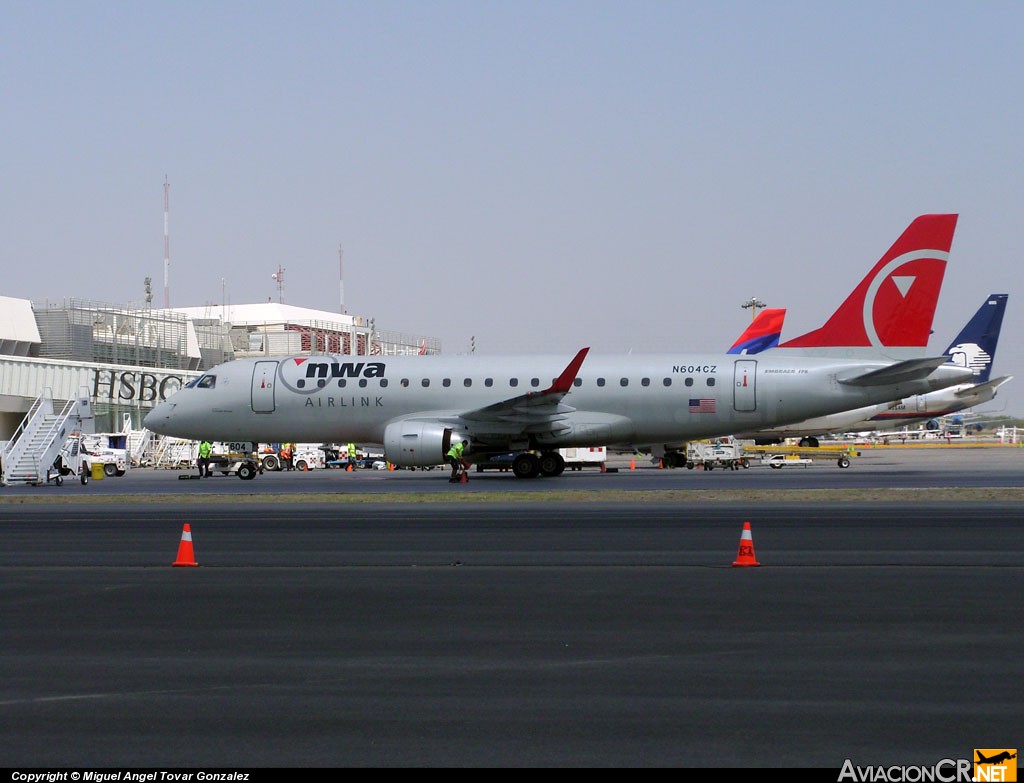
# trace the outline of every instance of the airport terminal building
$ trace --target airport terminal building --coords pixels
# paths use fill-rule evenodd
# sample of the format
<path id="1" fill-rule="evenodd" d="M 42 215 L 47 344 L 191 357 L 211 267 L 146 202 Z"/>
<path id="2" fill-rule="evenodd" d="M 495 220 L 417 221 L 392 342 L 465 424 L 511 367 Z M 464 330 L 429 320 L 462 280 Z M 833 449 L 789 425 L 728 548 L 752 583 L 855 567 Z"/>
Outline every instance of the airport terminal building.
<path id="1" fill-rule="evenodd" d="M 87 396 L 91 400 L 96 432 L 119 432 L 129 419 L 131 429 L 140 429 L 143 417 L 154 405 L 209 368 L 226 361 L 244 357 L 307 354 L 370 355 L 440 354 L 440 342 L 436 338 L 378 330 L 371 319 L 274 303 L 163 309 L 122 306 L 72 299 L 44 304 L 0 295 L 0 441 L 9 441 L 36 400 L 47 395 L 58 409 L 64 403 Z"/>

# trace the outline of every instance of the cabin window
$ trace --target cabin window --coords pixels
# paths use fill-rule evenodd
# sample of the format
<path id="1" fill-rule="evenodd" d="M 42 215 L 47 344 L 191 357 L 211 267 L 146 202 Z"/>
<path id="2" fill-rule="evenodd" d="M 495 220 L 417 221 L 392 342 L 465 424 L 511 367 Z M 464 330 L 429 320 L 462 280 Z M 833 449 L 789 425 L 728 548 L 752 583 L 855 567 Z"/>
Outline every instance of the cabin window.
<path id="1" fill-rule="evenodd" d="M 399 384 L 403 387 L 407 387 L 411 384 L 410 383 L 408 378 L 402 378 Z"/>
<path id="2" fill-rule="evenodd" d="M 692 377 L 687 377 L 684 381 L 684 385 L 687 387 L 692 387 L 694 382 Z"/>
<path id="3" fill-rule="evenodd" d="M 359 387 L 364 388 L 367 386 L 367 379 L 363 378 L 361 378 L 358 383 Z"/>
<path id="4" fill-rule="evenodd" d="M 427 388 L 425 387 L 429 387 L 431 381 L 427 378 L 423 378 L 421 382 L 422 387 Z"/>
<path id="5" fill-rule="evenodd" d="M 706 386 L 711 387 L 715 386 L 715 378 L 713 377 L 708 377 L 706 381 Z"/>
<path id="6" fill-rule="evenodd" d="M 540 383 L 539 378 L 532 378 L 529 384 L 533 387 L 538 387 Z"/>
<path id="7" fill-rule="evenodd" d="M 216 376 L 207 374 L 201 377 L 196 383 L 196 388 L 214 388 L 216 383 Z"/>
<path id="8" fill-rule="evenodd" d="M 620 378 L 620 386 L 623 387 L 627 387 L 629 383 L 629 382 L 628 378 L 622 377 L 624 378 Z"/>
<path id="9" fill-rule="evenodd" d="M 484 381 L 484 385 L 489 388 L 493 386 L 493 379 L 491 378 L 486 378 Z"/>
<path id="10" fill-rule="evenodd" d="M 518 385 L 518 379 L 516 378 L 510 378 L 509 383 L 510 387 L 517 387 Z"/>
<path id="11" fill-rule="evenodd" d="M 596 385 L 599 387 L 604 387 L 606 382 L 604 378 L 603 377 L 599 377 L 596 381 Z"/>
<path id="12" fill-rule="evenodd" d="M 338 380 L 338 387 L 340 388 L 344 388 L 347 384 L 347 380 L 343 378 L 342 378 Z"/>
<path id="13" fill-rule="evenodd" d="M 464 381 L 464 386 L 468 388 L 472 386 L 472 379 L 470 378 L 465 378 Z"/>
<path id="14" fill-rule="evenodd" d="M 672 384 L 672 379 L 669 377 L 665 377 L 663 380 L 663 385 L 666 387 L 670 387 Z"/>
<path id="15" fill-rule="evenodd" d="M 641 385 L 647 388 L 650 384 L 650 378 L 641 378 Z"/>
<path id="16" fill-rule="evenodd" d="M 451 379 L 449 378 L 444 378 L 442 382 L 443 387 L 447 388 L 451 386 Z"/>
<path id="17" fill-rule="evenodd" d="M 576 387 L 581 387 L 583 382 L 581 378 L 578 377 L 574 379 L 573 384 Z"/>

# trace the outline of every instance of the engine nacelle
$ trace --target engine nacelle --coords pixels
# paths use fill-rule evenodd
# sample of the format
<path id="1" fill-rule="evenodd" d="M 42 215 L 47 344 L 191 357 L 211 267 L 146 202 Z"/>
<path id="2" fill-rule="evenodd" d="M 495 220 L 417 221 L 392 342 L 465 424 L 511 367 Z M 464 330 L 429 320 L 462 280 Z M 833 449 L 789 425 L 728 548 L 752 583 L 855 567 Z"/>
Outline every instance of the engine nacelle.
<path id="1" fill-rule="evenodd" d="M 468 438 L 436 422 L 412 421 L 399 421 L 388 425 L 384 432 L 385 459 L 399 467 L 427 467 L 445 464 L 446 456 L 452 444 Z"/>

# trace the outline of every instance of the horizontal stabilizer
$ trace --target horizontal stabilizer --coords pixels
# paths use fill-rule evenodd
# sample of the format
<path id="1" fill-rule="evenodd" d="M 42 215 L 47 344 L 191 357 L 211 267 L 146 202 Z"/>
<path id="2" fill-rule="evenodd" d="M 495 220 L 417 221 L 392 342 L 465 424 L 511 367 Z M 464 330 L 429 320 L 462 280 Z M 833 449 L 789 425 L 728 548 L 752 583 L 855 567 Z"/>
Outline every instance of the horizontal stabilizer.
<path id="1" fill-rule="evenodd" d="M 903 361 L 881 368 L 848 378 L 837 378 L 838 382 L 846 385 L 862 387 L 888 385 L 924 379 L 940 366 L 948 362 L 948 357 L 944 355 L 935 357 L 928 357 Z"/>
<path id="2" fill-rule="evenodd" d="M 980 396 L 980 393 L 986 390 L 990 390 L 991 394 L 990 398 L 995 396 L 997 389 L 1002 385 L 1012 379 L 1013 376 L 1003 376 L 991 380 L 985 383 L 973 385 L 967 388 L 956 392 L 956 397 L 975 397 Z"/>

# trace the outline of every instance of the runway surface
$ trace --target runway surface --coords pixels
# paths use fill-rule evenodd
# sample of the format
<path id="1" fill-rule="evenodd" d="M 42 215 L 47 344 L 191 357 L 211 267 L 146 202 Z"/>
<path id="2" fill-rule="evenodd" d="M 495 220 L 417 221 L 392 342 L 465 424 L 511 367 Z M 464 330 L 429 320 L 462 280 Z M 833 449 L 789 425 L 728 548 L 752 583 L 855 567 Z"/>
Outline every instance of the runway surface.
<path id="1" fill-rule="evenodd" d="M 232 478 L 179 481 L 173 472 L 144 470 L 101 482 L 0 490 L 0 657 L 5 675 L 0 686 L 0 766 L 28 768 L 499 767 L 812 767 L 933 765 L 944 759 L 970 759 L 974 748 L 1017 747 L 1024 728 L 1018 697 L 1024 592 L 1021 487 L 1024 453 L 1017 449 L 864 454 L 847 470 L 823 465 L 805 469 L 694 472 L 643 469 L 524 482 L 504 473 L 472 476 L 469 485 L 450 486 L 440 471 L 268 474 L 248 483 Z M 735 567 L 743 522 L 750 522 L 758 567 Z M 174 567 L 185 522 L 190 525 L 197 567 Z"/>

